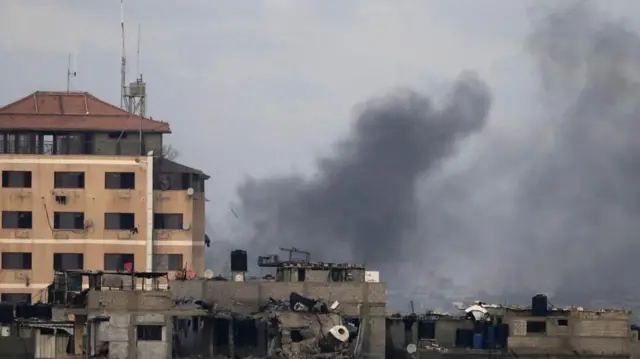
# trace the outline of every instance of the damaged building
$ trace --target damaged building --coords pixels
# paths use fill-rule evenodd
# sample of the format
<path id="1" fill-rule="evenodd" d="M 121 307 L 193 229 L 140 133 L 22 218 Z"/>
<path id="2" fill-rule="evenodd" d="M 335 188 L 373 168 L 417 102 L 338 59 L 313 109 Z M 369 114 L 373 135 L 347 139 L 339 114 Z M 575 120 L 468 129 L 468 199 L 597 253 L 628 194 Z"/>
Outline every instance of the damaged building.
<path id="1" fill-rule="evenodd" d="M 87 357 L 120 359 L 209 357 L 232 358 L 254 357 L 275 358 L 353 358 L 367 356 L 382 358 L 384 353 L 386 291 L 383 284 L 376 280 L 377 272 L 367 272 L 361 265 L 312 262 L 307 256 L 304 260 L 280 260 L 278 256 L 259 257 L 258 263 L 264 268 L 270 268 L 274 273 L 257 279 L 247 278 L 247 256 L 245 251 L 233 251 L 231 265 L 233 276 L 229 278 L 206 274 L 205 278 L 193 279 L 183 275 L 171 280 L 165 272 L 57 271 L 52 284 L 41 294 L 47 304 L 3 304 L 2 330 L 5 349 L 0 354 L 30 358 Z"/>
<path id="2" fill-rule="evenodd" d="M 470 306 L 463 307 L 460 315 L 429 313 L 422 315 L 395 315 L 387 317 L 387 358 L 418 357 L 423 358 L 481 356 L 520 357 L 538 358 L 543 357 L 577 357 L 626 358 L 632 357 L 638 338 L 637 332 L 633 335 L 629 322 L 630 312 L 626 310 L 612 309 L 587 309 L 579 307 L 556 308 L 550 304 L 547 297 L 543 295 L 535 295 L 530 306 L 496 305 L 477 302 Z"/>
<path id="3" fill-rule="evenodd" d="M 196 355 L 234 357 L 329 357 L 334 358 L 364 356 L 382 358 L 385 354 L 385 317 L 386 293 L 384 285 L 377 280 L 377 272 L 366 271 L 363 265 L 313 262 L 308 253 L 291 248 L 288 258 L 283 259 L 277 255 L 258 257 L 258 266 L 273 273 L 252 279 L 247 277 L 248 261 L 246 251 L 234 251 L 231 255 L 232 279 L 217 277 L 203 279 L 171 281 L 170 285 L 177 301 L 183 298 L 199 298 L 212 306 L 213 322 L 199 323 L 199 329 L 194 328 L 190 331 L 185 329 L 177 345 L 183 350 L 178 356 Z M 185 318 L 176 318 L 176 328 L 185 328 L 191 319 Z M 297 260 L 291 255 L 296 252 L 304 254 L 304 258 Z M 200 329 L 207 334 L 201 336 Z"/>

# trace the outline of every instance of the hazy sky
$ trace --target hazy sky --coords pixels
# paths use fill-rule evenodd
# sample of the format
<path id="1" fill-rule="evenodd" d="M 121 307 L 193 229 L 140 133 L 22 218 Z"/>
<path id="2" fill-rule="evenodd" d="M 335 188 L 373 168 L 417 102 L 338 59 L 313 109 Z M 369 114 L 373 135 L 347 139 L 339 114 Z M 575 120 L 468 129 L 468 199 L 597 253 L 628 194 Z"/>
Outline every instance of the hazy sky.
<path id="1" fill-rule="evenodd" d="M 495 118 L 508 121 L 510 109 L 528 104 L 526 98 L 531 86 L 526 61 L 522 53 L 522 39 L 528 30 L 525 2 L 489 0 L 478 2 L 465 1 L 291 0 L 195 1 L 125 0 L 125 15 L 129 81 L 136 76 L 137 25 L 141 23 L 140 69 L 148 84 L 149 100 L 148 113 L 155 119 L 171 122 L 173 133 L 167 140 L 181 151 L 183 162 L 200 168 L 212 176 L 207 188 L 211 212 L 225 211 L 238 183 L 245 175 L 260 176 L 291 170 L 307 171 L 316 154 L 325 153 L 329 145 L 345 132 L 351 119 L 354 105 L 393 87 L 437 88 L 439 83 L 456 75 L 463 69 L 475 69 L 490 84 L 496 94 Z M 86 91 L 119 105 L 120 27 L 120 1 L 48 0 L 2 0 L 0 4 L 0 58 L 3 80 L 0 84 L 0 102 L 7 103 L 36 90 L 65 90 L 68 52 L 76 54 L 78 75 L 72 82 L 73 90 Z"/>
<path id="2" fill-rule="evenodd" d="M 506 141 L 513 145 L 501 149 L 516 149 L 519 142 L 545 141 L 529 131 L 550 103 L 541 101 L 540 77 L 524 43 L 533 30 L 531 22 L 540 7 L 554 1 L 536 1 L 537 8 L 531 8 L 532 2 L 507 0 L 327 0 L 203 1 L 125 0 L 125 11 L 129 82 L 136 78 L 136 51 L 138 24 L 142 24 L 139 68 L 148 83 L 148 114 L 155 119 L 170 122 L 173 132 L 166 140 L 181 151 L 180 161 L 212 175 L 207 184 L 208 215 L 219 239 L 225 239 L 230 204 L 245 176 L 264 177 L 297 172 L 310 173 L 318 156 L 327 154 L 335 142 L 345 136 L 354 116 L 354 106 L 397 87 L 408 87 L 421 92 L 440 94 L 462 70 L 474 70 L 490 86 L 494 102 L 484 132 L 464 143 L 435 175 L 437 183 L 457 183 L 473 179 L 465 176 L 476 151 L 492 146 L 492 141 Z M 37 90 L 65 90 L 68 53 L 75 54 L 77 77 L 73 79 L 72 90 L 85 91 L 119 105 L 120 27 L 120 1 L 52 0 L 1 0 L 0 5 L 0 63 L 2 70 L 0 103 L 8 103 Z M 489 244 L 499 236 L 505 245 L 499 216 L 487 218 L 490 207 L 511 208 L 500 204 L 512 193 L 512 172 L 504 171 L 489 178 L 492 184 L 464 199 L 467 212 L 475 203 L 484 220 L 494 221 L 481 229 Z M 625 25 L 636 32 L 640 26 L 640 2 L 631 0 L 594 1 L 614 17 L 626 17 Z M 501 161 L 518 164 L 529 160 L 526 155 L 514 159 L 510 150 L 491 154 L 494 167 Z M 466 234 L 474 232 L 475 221 L 465 212 Z M 485 175 L 481 180 L 487 181 L 491 166 L 470 173 Z M 450 265 L 441 265 L 438 270 L 451 270 Z M 536 261 L 536 265 L 545 267 L 545 261 Z M 429 197 L 438 200 L 439 191 Z"/>

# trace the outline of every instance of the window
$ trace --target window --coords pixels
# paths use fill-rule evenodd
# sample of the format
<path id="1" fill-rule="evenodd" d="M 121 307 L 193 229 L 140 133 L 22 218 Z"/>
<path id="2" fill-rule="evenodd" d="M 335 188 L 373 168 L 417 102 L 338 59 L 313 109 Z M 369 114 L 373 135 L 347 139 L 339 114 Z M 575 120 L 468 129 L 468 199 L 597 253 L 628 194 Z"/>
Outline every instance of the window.
<path id="1" fill-rule="evenodd" d="M 3 303 L 17 304 L 20 303 L 31 303 L 31 294 L 25 293 L 2 293 L 1 296 L 0 301 Z"/>
<path id="2" fill-rule="evenodd" d="M 128 137 L 128 133 L 126 132 L 111 132 L 107 134 L 110 139 L 124 139 Z"/>
<path id="3" fill-rule="evenodd" d="M 2 269 L 11 270 L 28 270 L 32 269 L 32 254 L 25 252 L 3 252 L 1 257 L 2 261 Z"/>
<path id="4" fill-rule="evenodd" d="M 105 229 L 110 230 L 130 230 L 135 228 L 135 213 L 105 213 Z"/>
<path id="5" fill-rule="evenodd" d="M 159 325 L 137 325 L 136 328 L 137 336 L 137 340 L 142 341 L 162 341 L 162 332 L 163 326 Z"/>
<path id="6" fill-rule="evenodd" d="M 194 181 L 197 182 L 201 180 L 197 175 L 189 173 L 160 173 L 154 180 L 154 189 L 159 190 L 184 190 L 194 187 Z M 200 188 L 194 188 L 194 190 L 199 191 Z M 200 184 L 196 184 L 201 187 Z"/>
<path id="7" fill-rule="evenodd" d="M 527 321 L 527 333 L 545 333 L 546 331 L 546 322 L 544 321 Z"/>
<path id="8" fill-rule="evenodd" d="M 54 212 L 54 229 L 61 230 L 84 230 L 84 213 L 80 212 Z"/>
<path id="9" fill-rule="evenodd" d="M 5 188 L 31 188 L 32 184 L 32 175 L 30 171 L 2 171 L 2 186 Z"/>
<path id="10" fill-rule="evenodd" d="M 306 277 L 306 273 L 305 269 L 301 268 L 300 267 L 297 271 L 297 273 L 298 281 L 302 282 L 305 281 Z"/>
<path id="11" fill-rule="evenodd" d="M 131 172 L 106 172 L 105 175 L 105 189 L 135 189 L 135 173 Z"/>
<path id="12" fill-rule="evenodd" d="M 54 253 L 53 266 L 53 270 L 80 270 L 84 269 L 83 253 Z"/>
<path id="13" fill-rule="evenodd" d="M 183 254 L 157 254 L 153 256 L 154 264 L 154 270 L 159 272 L 183 270 Z"/>
<path id="14" fill-rule="evenodd" d="M 568 326 L 568 319 L 558 319 L 557 322 L 558 326 Z"/>
<path id="15" fill-rule="evenodd" d="M 108 253 L 104 255 L 104 269 L 110 271 L 123 271 L 125 270 L 130 271 L 134 271 L 134 254 L 122 253 Z"/>
<path id="16" fill-rule="evenodd" d="M 183 214 L 163 214 L 155 213 L 154 216 L 154 228 L 158 229 L 183 230 Z"/>
<path id="17" fill-rule="evenodd" d="M 81 189 L 85 187 L 85 176 L 84 172 L 54 172 L 54 187 L 57 188 L 77 189 Z"/>
<path id="18" fill-rule="evenodd" d="M 9 229 L 32 229 L 32 212 L 20 211 L 2 211 L 2 228 Z"/>

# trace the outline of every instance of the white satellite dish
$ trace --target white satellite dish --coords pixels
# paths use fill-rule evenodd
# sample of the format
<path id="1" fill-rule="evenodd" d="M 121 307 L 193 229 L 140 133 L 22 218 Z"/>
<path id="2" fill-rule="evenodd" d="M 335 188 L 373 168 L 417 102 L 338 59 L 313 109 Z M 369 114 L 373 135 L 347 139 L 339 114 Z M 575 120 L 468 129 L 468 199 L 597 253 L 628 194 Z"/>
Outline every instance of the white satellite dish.
<path id="1" fill-rule="evenodd" d="M 194 194 L 194 189 L 190 187 L 190 188 L 187 189 L 187 195 L 189 196 L 193 196 Z"/>
<path id="2" fill-rule="evenodd" d="M 208 279 L 212 279 L 214 277 L 214 273 L 213 270 L 209 269 L 206 269 L 203 274 L 204 278 Z"/>
<path id="3" fill-rule="evenodd" d="M 412 354 L 416 353 L 417 350 L 417 346 L 414 344 L 412 343 L 407 345 L 406 349 L 409 354 Z"/>
<path id="4" fill-rule="evenodd" d="M 349 334 L 348 329 L 344 326 L 340 325 L 336 325 L 329 330 L 329 333 L 334 337 L 341 342 L 346 342 L 349 338 Z"/>

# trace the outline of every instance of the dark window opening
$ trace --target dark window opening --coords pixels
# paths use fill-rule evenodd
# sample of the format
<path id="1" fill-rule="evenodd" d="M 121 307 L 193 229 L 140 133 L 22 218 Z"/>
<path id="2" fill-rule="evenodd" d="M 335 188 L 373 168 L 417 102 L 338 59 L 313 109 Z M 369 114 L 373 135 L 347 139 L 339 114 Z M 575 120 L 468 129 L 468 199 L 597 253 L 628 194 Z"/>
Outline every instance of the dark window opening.
<path id="1" fill-rule="evenodd" d="M 136 328 L 137 336 L 137 340 L 142 341 L 162 341 L 162 332 L 163 326 L 159 325 L 138 325 Z"/>
<path id="2" fill-rule="evenodd" d="M 54 138 L 55 140 L 55 153 L 60 154 L 85 154 L 85 136 L 82 134 L 56 134 Z"/>
<path id="3" fill-rule="evenodd" d="M 35 154 L 36 152 L 35 144 L 36 134 L 26 134 L 18 134 L 17 153 L 22 154 Z"/>
<path id="4" fill-rule="evenodd" d="M 545 333 L 546 331 L 546 322 L 542 321 L 527 321 L 527 333 Z"/>
<path id="5" fill-rule="evenodd" d="M 2 211 L 2 228 L 9 229 L 32 229 L 32 212 L 20 211 Z"/>
<path id="6" fill-rule="evenodd" d="M 32 254 L 25 252 L 3 252 L 1 257 L 2 261 L 2 269 L 13 270 L 32 270 Z"/>
<path id="7" fill-rule="evenodd" d="M 306 277 L 306 270 L 302 268 L 299 268 L 297 271 L 298 281 L 302 282 L 305 281 Z"/>
<path id="8" fill-rule="evenodd" d="M 135 213 L 105 213 L 105 229 L 110 230 L 132 230 L 135 226 Z"/>
<path id="9" fill-rule="evenodd" d="M 294 342 L 300 342 L 304 340 L 304 336 L 302 335 L 301 331 L 297 329 L 294 329 L 290 331 L 290 337 L 293 343 Z"/>
<path id="10" fill-rule="evenodd" d="M 107 134 L 110 139 L 124 139 L 128 137 L 128 133 L 126 132 L 111 132 Z"/>
<path id="11" fill-rule="evenodd" d="M 80 212 L 54 212 L 54 229 L 59 230 L 84 230 L 84 213 Z"/>
<path id="12" fill-rule="evenodd" d="M 559 319 L 557 320 L 558 326 L 568 326 L 568 319 Z"/>
<path id="13" fill-rule="evenodd" d="M 159 213 L 155 213 L 154 216 L 154 229 L 180 230 L 184 229 L 183 228 L 183 214 L 175 214 Z"/>
<path id="14" fill-rule="evenodd" d="M 32 188 L 32 175 L 30 171 L 2 171 L 2 186 L 5 188 Z"/>
<path id="15" fill-rule="evenodd" d="M 183 269 L 183 254 L 157 254 L 153 256 L 154 264 L 154 270 L 159 272 L 172 271 L 177 271 Z"/>
<path id="16" fill-rule="evenodd" d="M 234 321 L 234 334 L 235 344 L 239 347 L 243 347 L 252 346 L 254 347 L 258 345 L 258 329 L 256 325 L 256 321 L 252 319 L 239 319 Z"/>
<path id="17" fill-rule="evenodd" d="M 1 302 L 4 303 L 16 304 L 21 303 L 31 303 L 31 294 L 25 293 L 2 293 L 0 299 Z"/>
<path id="18" fill-rule="evenodd" d="M 196 175 L 192 175 L 191 173 L 162 173 L 155 177 L 154 184 L 154 189 L 159 190 L 186 190 L 189 188 L 194 188 L 194 191 L 201 191 L 204 189 L 196 188 L 195 189 L 194 182 L 200 179 L 196 179 Z M 202 185 L 197 187 L 203 187 Z"/>
<path id="19" fill-rule="evenodd" d="M 110 271 L 134 271 L 134 254 L 126 253 L 108 253 L 104 255 L 104 269 Z"/>
<path id="20" fill-rule="evenodd" d="M 54 253 L 53 268 L 55 270 L 80 270 L 84 269 L 83 253 Z"/>
<path id="21" fill-rule="evenodd" d="M 135 189 L 135 173 L 131 172 L 106 172 L 105 175 L 105 189 Z"/>
<path id="22" fill-rule="evenodd" d="M 436 323 L 432 321 L 418 321 L 418 326 L 417 331 L 418 339 L 435 339 L 435 337 Z"/>
<path id="23" fill-rule="evenodd" d="M 229 340 L 229 320 L 221 318 L 213 318 L 214 324 L 214 345 L 217 347 L 224 347 L 228 346 Z"/>
<path id="24" fill-rule="evenodd" d="M 79 189 L 85 188 L 85 172 L 54 172 L 54 188 Z"/>

